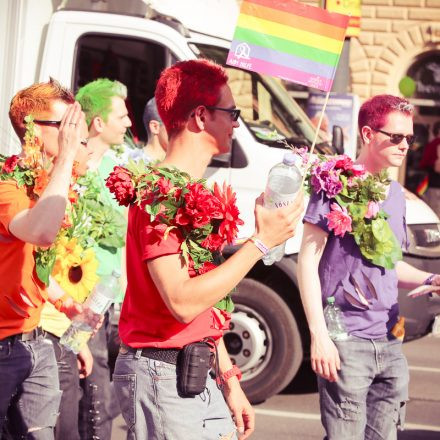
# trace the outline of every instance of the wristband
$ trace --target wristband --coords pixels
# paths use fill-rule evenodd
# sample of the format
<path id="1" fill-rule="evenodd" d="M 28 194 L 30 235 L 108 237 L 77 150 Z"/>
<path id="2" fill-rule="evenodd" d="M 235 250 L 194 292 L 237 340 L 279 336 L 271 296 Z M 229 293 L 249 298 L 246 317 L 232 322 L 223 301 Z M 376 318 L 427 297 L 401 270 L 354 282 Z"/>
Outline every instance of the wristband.
<path id="1" fill-rule="evenodd" d="M 435 274 L 431 274 L 423 283 L 423 285 L 432 285 L 433 278 L 437 275 Z"/>
<path id="2" fill-rule="evenodd" d="M 64 304 L 64 300 L 65 300 L 71 295 L 65 294 L 64 295 L 56 300 L 52 303 L 56 310 L 60 312 Z"/>
<path id="3" fill-rule="evenodd" d="M 248 239 L 262 252 L 263 255 L 267 255 L 269 251 L 269 249 L 261 240 L 256 237 L 253 236 Z"/>
<path id="4" fill-rule="evenodd" d="M 232 377 L 237 376 L 238 380 L 241 380 L 242 374 L 242 373 L 238 366 L 236 365 L 235 364 L 232 368 L 221 375 L 222 381 L 225 382 Z"/>

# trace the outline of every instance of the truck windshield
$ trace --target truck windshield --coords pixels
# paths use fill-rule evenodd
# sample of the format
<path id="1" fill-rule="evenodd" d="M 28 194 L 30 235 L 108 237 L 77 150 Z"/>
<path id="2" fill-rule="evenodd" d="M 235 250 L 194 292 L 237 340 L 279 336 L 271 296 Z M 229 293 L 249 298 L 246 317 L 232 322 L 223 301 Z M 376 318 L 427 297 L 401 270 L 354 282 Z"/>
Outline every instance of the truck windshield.
<path id="1" fill-rule="evenodd" d="M 313 140 L 314 128 L 311 122 L 298 104 L 289 96 L 287 91 L 279 80 L 252 72 L 234 68 L 226 65 L 228 50 L 222 47 L 192 43 L 191 48 L 199 57 L 212 59 L 226 68 L 229 79 L 229 84 L 235 99 L 237 107 L 241 109 L 241 116 L 253 135 L 258 141 L 272 146 L 283 147 L 286 142 L 292 146 L 311 145 Z M 319 144 L 323 139 L 318 139 Z"/>

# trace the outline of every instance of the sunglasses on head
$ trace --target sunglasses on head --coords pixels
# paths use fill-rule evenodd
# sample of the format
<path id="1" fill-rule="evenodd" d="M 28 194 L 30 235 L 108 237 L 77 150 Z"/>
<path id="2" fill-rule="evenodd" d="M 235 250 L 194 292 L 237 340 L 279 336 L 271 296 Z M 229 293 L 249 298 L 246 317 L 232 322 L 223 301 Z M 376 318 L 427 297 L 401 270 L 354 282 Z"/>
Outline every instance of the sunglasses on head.
<path id="1" fill-rule="evenodd" d="M 228 108 L 224 108 L 212 106 L 205 106 L 207 109 L 212 110 L 217 110 L 227 112 L 229 113 L 232 121 L 237 121 L 240 115 L 241 111 L 240 109 L 232 108 L 234 109 Z"/>
<path id="2" fill-rule="evenodd" d="M 393 144 L 397 145 L 401 143 L 405 138 L 409 147 L 410 146 L 414 143 L 416 139 L 416 135 L 405 135 L 401 134 L 391 133 L 379 129 L 373 131 L 379 132 L 386 135 L 390 138 L 390 142 Z"/>

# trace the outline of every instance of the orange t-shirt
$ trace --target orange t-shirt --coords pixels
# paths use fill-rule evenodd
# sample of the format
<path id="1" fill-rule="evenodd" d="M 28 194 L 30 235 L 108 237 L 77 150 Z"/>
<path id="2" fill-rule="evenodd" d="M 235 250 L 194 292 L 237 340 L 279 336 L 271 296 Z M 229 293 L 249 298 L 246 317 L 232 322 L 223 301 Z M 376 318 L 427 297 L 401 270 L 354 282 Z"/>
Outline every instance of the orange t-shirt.
<path id="1" fill-rule="evenodd" d="M 181 348 L 187 344 L 201 340 L 206 337 L 211 337 L 217 340 L 222 336 L 224 325 L 218 313 L 213 309 L 207 309 L 188 324 L 177 321 L 171 313 L 164 302 L 150 275 L 146 261 L 163 256 L 182 253 L 180 248 L 182 241 L 175 229 L 171 230 L 166 240 L 162 238 L 162 233 L 156 234 L 150 222 L 150 215 L 137 206 L 131 206 L 129 210 L 129 216 L 126 245 L 127 261 L 127 289 L 122 308 L 119 326 L 120 339 L 127 345 L 135 348 L 148 347 L 171 348 Z M 190 271 L 189 276 L 196 276 L 195 271 Z"/>
<path id="2" fill-rule="evenodd" d="M 34 203 L 27 195 L 25 187 L 18 187 L 15 181 L 0 181 L 0 310 L 0 340 L 12 335 L 30 331 L 37 327 L 39 323 L 42 306 L 47 298 L 47 294 L 44 285 L 38 278 L 35 271 L 34 245 L 22 241 L 13 236 L 9 231 L 9 225 L 12 219 L 20 212 L 33 207 Z"/>

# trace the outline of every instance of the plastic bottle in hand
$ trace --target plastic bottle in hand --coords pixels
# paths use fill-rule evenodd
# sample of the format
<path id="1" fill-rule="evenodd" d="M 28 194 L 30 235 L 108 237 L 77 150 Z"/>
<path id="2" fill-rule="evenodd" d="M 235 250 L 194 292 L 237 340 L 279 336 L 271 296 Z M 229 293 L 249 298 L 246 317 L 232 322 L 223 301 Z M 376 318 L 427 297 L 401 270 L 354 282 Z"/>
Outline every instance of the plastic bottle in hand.
<path id="1" fill-rule="evenodd" d="M 87 309 L 96 314 L 104 314 L 117 297 L 119 289 L 119 281 L 120 273 L 114 270 L 111 275 L 102 276 L 92 292 L 89 296 L 84 304 L 86 310 L 74 318 L 69 327 L 60 338 L 60 343 L 76 354 L 78 354 L 90 338 L 93 332 L 93 328 L 89 324 L 87 316 L 89 312 Z"/>
<path id="2" fill-rule="evenodd" d="M 328 333 L 331 339 L 337 341 L 346 340 L 348 337 L 348 333 L 345 327 L 343 320 L 342 314 L 340 309 L 335 303 L 335 298 L 332 296 L 327 298 L 327 304 L 324 310 L 324 317 L 326 322 Z"/>
<path id="3" fill-rule="evenodd" d="M 281 163 L 277 164 L 270 170 L 264 196 L 264 206 L 270 209 L 280 208 L 288 205 L 294 201 L 296 195 L 300 188 L 302 180 L 301 173 L 295 164 L 298 159 L 294 153 L 290 152 L 286 152 Z M 282 259 L 285 253 L 285 242 L 271 249 L 263 258 L 264 265 L 270 265 Z"/>

